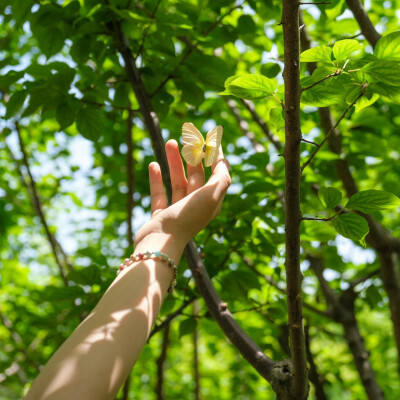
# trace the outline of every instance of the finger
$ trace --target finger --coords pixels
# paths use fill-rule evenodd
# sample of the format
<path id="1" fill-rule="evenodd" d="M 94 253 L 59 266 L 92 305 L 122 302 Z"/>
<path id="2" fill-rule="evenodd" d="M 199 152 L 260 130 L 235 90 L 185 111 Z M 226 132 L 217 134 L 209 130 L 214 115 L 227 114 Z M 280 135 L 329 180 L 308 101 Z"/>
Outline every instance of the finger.
<path id="1" fill-rule="evenodd" d="M 157 162 L 153 162 L 149 164 L 149 180 L 150 184 L 151 204 L 151 210 L 152 214 L 157 210 L 167 208 L 167 201 L 163 185 L 162 177 L 160 167 Z"/>
<path id="2" fill-rule="evenodd" d="M 218 155 L 216 159 L 212 165 L 211 167 L 212 169 L 212 174 L 214 174 L 215 169 L 219 162 L 224 159 L 224 153 L 223 155 L 222 145 L 220 145 Z"/>
<path id="3" fill-rule="evenodd" d="M 204 185 L 205 181 L 205 177 L 204 170 L 202 163 L 199 163 L 197 166 L 193 167 L 188 164 L 187 167 L 188 180 L 187 189 L 187 194 L 189 194 L 193 192 Z"/>
<path id="4" fill-rule="evenodd" d="M 218 200 L 221 204 L 226 192 L 229 187 L 231 183 L 231 178 L 229 172 L 229 164 L 228 160 L 224 159 L 223 154 L 222 148 L 220 145 L 219 153 L 217 159 L 212 166 L 212 174 L 210 178 L 206 184 L 214 186 L 214 194 Z"/>
<path id="5" fill-rule="evenodd" d="M 166 144 L 165 148 L 166 150 L 168 162 L 170 170 L 172 190 L 172 204 L 178 201 L 186 196 L 187 186 L 187 182 L 183 165 L 182 160 L 180 155 L 178 143 L 174 140 L 169 140 Z"/>

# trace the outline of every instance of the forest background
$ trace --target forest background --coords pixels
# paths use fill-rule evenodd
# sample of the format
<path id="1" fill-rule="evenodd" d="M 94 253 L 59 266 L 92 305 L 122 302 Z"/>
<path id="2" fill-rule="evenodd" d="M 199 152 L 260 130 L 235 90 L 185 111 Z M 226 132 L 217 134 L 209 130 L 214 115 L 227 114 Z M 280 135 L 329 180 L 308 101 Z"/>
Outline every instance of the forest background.
<path id="1" fill-rule="evenodd" d="M 233 180 L 219 217 L 197 236 L 180 263 L 177 289 L 166 301 L 146 347 L 117 399 L 302 399 L 397 399 L 399 394 L 400 313 L 399 240 L 400 152 L 400 63 L 399 2 L 346 0 L 324 2 L 200 0 L 103 0 L 1 0 L 0 5 L 0 130 L 0 399 L 20 399 L 44 363 L 92 309 L 115 276 L 116 266 L 131 253 L 135 231 L 149 218 L 150 206 L 147 165 L 156 158 L 162 164 L 166 189 L 170 193 L 163 143 L 170 138 L 180 140 L 182 122 L 191 121 L 205 133 L 219 123 L 224 126 L 223 146 Z"/>

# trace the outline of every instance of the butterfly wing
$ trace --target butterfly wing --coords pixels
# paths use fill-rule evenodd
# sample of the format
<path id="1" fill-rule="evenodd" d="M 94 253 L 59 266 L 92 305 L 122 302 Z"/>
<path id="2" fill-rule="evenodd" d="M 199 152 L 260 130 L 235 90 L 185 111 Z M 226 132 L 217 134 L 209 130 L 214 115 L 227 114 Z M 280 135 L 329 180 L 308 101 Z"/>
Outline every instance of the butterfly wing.
<path id="1" fill-rule="evenodd" d="M 191 123 L 185 122 L 182 126 L 182 136 L 183 144 L 182 155 L 186 162 L 192 166 L 198 165 L 201 161 L 204 155 L 203 147 L 205 142 L 203 137 L 196 127 Z"/>
<path id="2" fill-rule="evenodd" d="M 220 125 L 208 132 L 205 143 L 206 144 L 205 159 L 205 166 L 208 167 L 212 165 L 216 160 L 219 153 L 219 149 L 221 142 L 223 131 L 223 126 Z"/>

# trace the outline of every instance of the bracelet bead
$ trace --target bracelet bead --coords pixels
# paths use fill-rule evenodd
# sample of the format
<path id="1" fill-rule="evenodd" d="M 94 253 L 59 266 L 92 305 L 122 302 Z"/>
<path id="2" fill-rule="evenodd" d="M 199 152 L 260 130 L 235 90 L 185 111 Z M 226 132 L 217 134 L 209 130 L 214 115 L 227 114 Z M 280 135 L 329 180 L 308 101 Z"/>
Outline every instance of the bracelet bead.
<path id="1" fill-rule="evenodd" d="M 147 251 L 144 253 L 132 254 L 130 257 L 125 259 L 123 263 L 120 264 L 117 271 L 117 275 L 122 271 L 133 264 L 135 262 L 145 259 L 152 259 L 159 260 L 167 264 L 168 267 L 172 269 L 173 273 L 173 277 L 167 291 L 168 293 L 172 293 L 173 290 L 176 285 L 177 281 L 177 267 L 175 261 L 171 259 L 168 255 L 159 251 Z"/>

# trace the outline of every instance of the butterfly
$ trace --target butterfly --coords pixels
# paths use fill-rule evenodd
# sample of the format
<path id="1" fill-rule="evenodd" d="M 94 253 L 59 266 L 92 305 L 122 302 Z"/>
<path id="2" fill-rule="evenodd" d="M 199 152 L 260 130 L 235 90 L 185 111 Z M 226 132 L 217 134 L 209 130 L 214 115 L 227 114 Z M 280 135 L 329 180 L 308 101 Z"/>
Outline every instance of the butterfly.
<path id="1" fill-rule="evenodd" d="M 223 131 L 223 126 L 220 125 L 208 132 L 205 140 L 197 128 L 192 123 L 186 122 L 182 124 L 182 137 L 183 143 L 182 156 L 189 165 L 194 166 L 198 165 L 204 157 L 206 167 L 211 166 L 217 158 L 222 137 Z"/>

